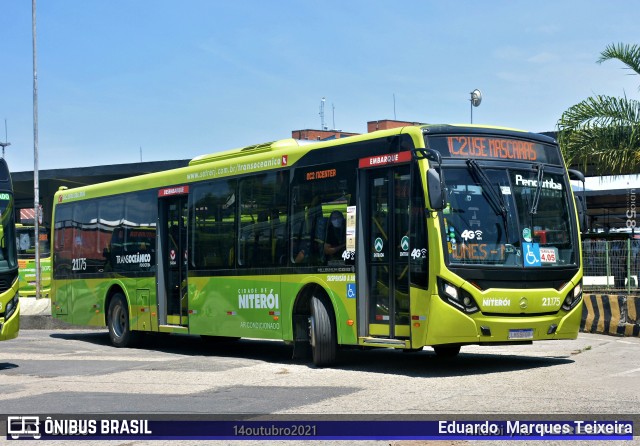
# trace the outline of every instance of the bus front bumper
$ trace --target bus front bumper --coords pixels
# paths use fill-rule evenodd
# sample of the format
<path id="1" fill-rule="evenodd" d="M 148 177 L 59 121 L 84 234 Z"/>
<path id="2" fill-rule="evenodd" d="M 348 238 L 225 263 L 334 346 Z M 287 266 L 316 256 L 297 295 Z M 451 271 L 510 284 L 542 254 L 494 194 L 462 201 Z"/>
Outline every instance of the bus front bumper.
<path id="1" fill-rule="evenodd" d="M 446 303 L 437 296 L 432 296 L 431 313 L 428 318 L 427 335 L 425 345 L 458 344 L 493 344 L 518 343 L 543 340 L 576 339 L 580 328 L 582 313 L 582 300 L 570 311 L 561 310 L 552 315 L 528 316 L 522 317 L 518 315 L 485 315 L 480 312 L 468 315 Z"/>

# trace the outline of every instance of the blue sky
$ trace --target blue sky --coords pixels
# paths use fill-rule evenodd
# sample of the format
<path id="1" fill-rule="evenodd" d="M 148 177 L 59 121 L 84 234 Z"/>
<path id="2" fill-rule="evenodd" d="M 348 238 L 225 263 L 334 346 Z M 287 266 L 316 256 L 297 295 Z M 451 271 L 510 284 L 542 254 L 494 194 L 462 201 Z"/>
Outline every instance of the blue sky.
<path id="1" fill-rule="evenodd" d="M 590 95 L 601 94 L 638 98 L 639 78 L 628 75 L 620 63 L 612 61 L 600 65 L 595 62 L 606 45 L 613 42 L 639 43 L 640 8 L 635 0 L 497 1 L 404 1 L 352 0 L 348 1 L 240 0 L 39 0 L 37 7 L 39 114 L 39 169 L 50 169 L 136 162 L 143 160 L 189 159 L 202 154 L 289 137 L 293 129 L 320 128 L 319 106 L 321 98 L 326 96 L 325 125 L 351 132 L 366 133 L 366 121 L 394 118 L 401 120 L 441 123 L 470 122 L 469 92 L 477 88 L 483 92 L 483 103 L 472 111 L 474 123 L 507 126 L 538 132 L 554 130 L 562 111 Z M 6 0 L 0 3 L 0 140 L 4 141 L 4 118 L 8 125 L 7 161 L 13 171 L 33 170 L 33 151 L 31 1 Z"/>

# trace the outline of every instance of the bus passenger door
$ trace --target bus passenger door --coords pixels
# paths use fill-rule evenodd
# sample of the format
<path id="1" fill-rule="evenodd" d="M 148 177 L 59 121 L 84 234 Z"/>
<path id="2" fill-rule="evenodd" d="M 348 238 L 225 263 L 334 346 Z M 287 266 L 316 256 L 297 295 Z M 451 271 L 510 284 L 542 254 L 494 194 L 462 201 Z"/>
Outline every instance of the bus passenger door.
<path id="1" fill-rule="evenodd" d="M 159 207 L 159 235 L 158 272 L 158 286 L 159 325 L 188 325 L 187 300 L 188 293 L 187 282 L 187 268 L 188 262 L 187 239 L 188 197 L 187 193 L 180 195 L 170 195 L 165 198 L 160 194 Z M 184 189 L 188 190 L 187 185 L 180 188 L 171 188 L 166 190 Z"/>
<path id="2" fill-rule="evenodd" d="M 410 167 L 407 163 L 390 167 L 361 170 L 358 217 L 360 221 L 357 273 L 359 336 L 395 340 L 399 343 L 410 337 L 409 273 L 409 230 L 410 208 Z"/>

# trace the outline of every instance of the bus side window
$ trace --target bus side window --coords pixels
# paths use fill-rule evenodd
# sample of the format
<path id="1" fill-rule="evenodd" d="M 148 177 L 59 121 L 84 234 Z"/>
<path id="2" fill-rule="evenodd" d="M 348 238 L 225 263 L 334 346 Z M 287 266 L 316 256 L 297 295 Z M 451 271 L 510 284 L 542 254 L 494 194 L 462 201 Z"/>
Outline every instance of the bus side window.
<path id="1" fill-rule="evenodd" d="M 322 250 L 324 243 L 324 230 L 325 225 L 321 206 L 319 197 L 315 197 L 309 205 L 304 207 L 295 215 L 296 227 L 294 229 L 293 244 L 293 249 L 294 263 L 303 263 L 315 265 L 321 261 L 322 257 Z"/>
<path id="2" fill-rule="evenodd" d="M 236 180 L 223 179 L 195 185 L 193 193 L 194 199 L 189 213 L 191 221 L 190 225 L 192 229 L 190 241 L 193 265 L 194 269 L 226 269 L 235 267 L 235 258 L 236 232 L 235 228 L 236 216 Z"/>
<path id="3" fill-rule="evenodd" d="M 269 172 L 265 174 L 259 174 L 239 180 L 240 200 L 239 204 L 241 217 L 239 228 L 238 254 L 237 263 L 243 267 L 272 267 L 278 264 L 279 259 L 275 257 L 278 246 L 278 240 L 273 238 L 285 233 L 281 229 L 280 215 L 285 213 L 287 207 L 286 200 L 286 191 L 288 186 L 286 173 Z M 286 246 L 286 239 L 282 236 L 280 246 Z"/>

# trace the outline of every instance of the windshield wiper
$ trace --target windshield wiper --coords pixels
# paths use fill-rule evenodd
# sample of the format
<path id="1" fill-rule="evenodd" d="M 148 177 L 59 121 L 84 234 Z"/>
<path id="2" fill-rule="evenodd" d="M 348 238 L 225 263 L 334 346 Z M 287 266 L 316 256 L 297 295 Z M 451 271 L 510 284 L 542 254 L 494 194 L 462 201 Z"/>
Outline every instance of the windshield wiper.
<path id="1" fill-rule="evenodd" d="M 499 194 L 495 191 L 494 186 L 491 181 L 487 176 L 482 167 L 473 159 L 467 159 L 467 165 L 472 171 L 482 184 L 483 188 L 486 192 L 486 195 L 490 204 L 496 213 L 496 215 L 501 215 L 502 217 L 505 230 L 505 237 L 508 244 L 509 241 L 509 229 L 508 214 L 504 198 L 501 193 Z"/>
<path id="2" fill-rule="evenodd" d="M 506 219 L 507 211 L 504 200 L 501 194 L 497 194 L 490 180 L 487 176 L 482 167 L 478 164 L 476 160 L 471 159 L 467 160 L 467 164 L 480 181 L 486 193 L 489 202 L 497 215 L 503 215 Z"/>
<path id="3" fill-rule="evenodd" d="M 540 163 L 536 165 L 538 170 L 536 184 L 536 189 L 531 206 L 530 210 L 530 214 L 534 216 L 537 212 L 537 209 L 541 193 L 543 176 L 544 170 L 544 165 Z"/>

